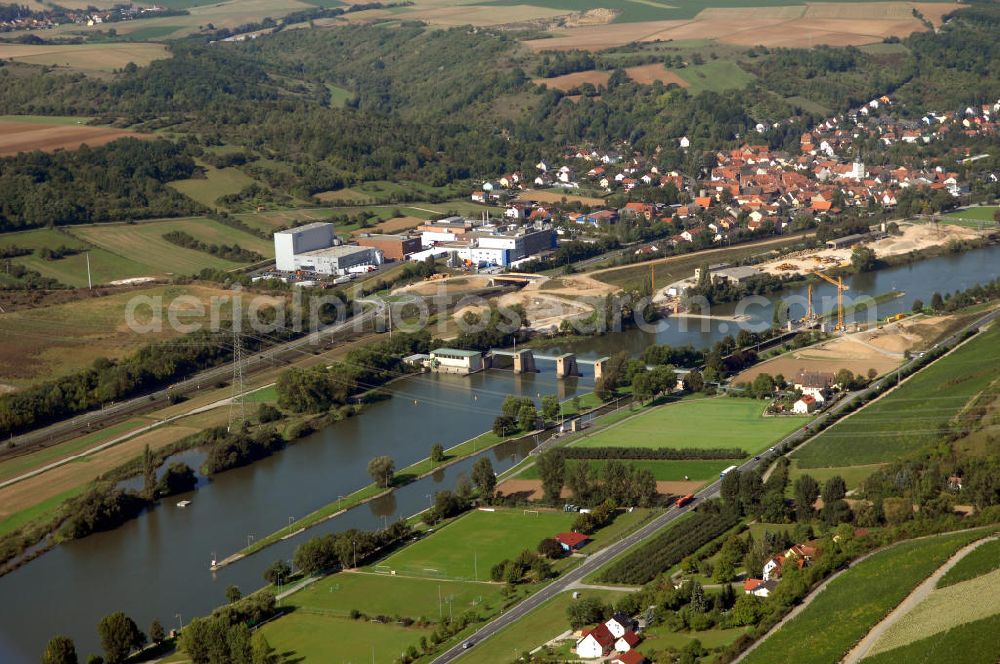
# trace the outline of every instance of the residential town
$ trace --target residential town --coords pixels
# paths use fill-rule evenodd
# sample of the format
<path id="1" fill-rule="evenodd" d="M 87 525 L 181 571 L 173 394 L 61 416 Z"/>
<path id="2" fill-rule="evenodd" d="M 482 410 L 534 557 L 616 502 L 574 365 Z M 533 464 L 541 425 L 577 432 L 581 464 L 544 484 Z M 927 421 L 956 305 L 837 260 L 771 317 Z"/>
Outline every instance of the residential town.
<path id="1" fill-rule="evenodd" d="M 963 152 L 921 169 L 896 164 L 866 165 L 862 145 L 874 139 L 883 150 L 899 144 L 931 144 L 957 132 L 968 138 L 991 138 L 1000 133 L 1000 101 L 962 110 L 927 114 L 916 120 L 900 117 L 890 96 L 883 96 L 845 114 L 829 118 L 801 135 L 798 154 L 770 149 L 767 145 L 748 143 L 739 148 L 712 154 L 715 165 L 699 177 L 674 170 L 660 171 L 654 157 L 632 154 L 626 144 L 610 150 L 574 147 L 552 162 L 544 159 L 536 163 L 534 174 L 515 172 L 487 182 L 470 196 L 472 201 L 484 204 L 505 202 L 505 218 L 531 221 L 564 219 L 584 227 L 607 228 L 622 218 L 671 223 L 676 232 L 643 249 L 643 253 L 654 253 L 665 244 L 680 245 L 697 241 L 720 244 L 739 232 L 783 232 L 798 223 L 821 221 L 851 211 L 894 210 L 905 191 L 924 190 L 949 194 L 952 207 L 971 190 L 968 182 L 962 182 L 952 165 L 978 157 Z M 578 192 L 591 191 L 602 195 L 623 194 L 630 200 L 617 209 L 585 204 L 580 212 L 564 212 L 555 204 L 533 199 L 531 190 L 562 189 L 569 203 Z M 691 143 L 686 137 L 679 139 L 679 149 L 686 150 Z M 937 212 L 925 203 L 917 212 Z M 997 183 L 1000 172 L 985 176 Z M 759 132 L 769 129 L 759 124 Z"/>

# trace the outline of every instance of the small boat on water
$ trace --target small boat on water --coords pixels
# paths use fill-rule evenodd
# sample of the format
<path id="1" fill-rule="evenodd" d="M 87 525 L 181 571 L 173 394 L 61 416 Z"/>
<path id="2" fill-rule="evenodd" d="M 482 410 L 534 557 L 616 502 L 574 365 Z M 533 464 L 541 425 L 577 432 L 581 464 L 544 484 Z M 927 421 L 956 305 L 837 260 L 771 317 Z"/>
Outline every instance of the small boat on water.
<path id="1" fill-rule="evenodd" d="M 188 500 L 183 500 L 176 503 L 177 507 L 183 508 L 188 506 L 190 505 L 192 501 Z"/>

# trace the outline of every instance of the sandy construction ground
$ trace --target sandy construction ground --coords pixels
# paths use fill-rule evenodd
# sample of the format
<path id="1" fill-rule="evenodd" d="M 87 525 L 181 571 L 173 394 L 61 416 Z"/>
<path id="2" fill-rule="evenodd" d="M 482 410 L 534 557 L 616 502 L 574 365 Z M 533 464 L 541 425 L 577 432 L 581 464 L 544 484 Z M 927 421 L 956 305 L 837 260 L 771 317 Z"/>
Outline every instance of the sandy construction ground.
<path id="1" fill-rule="evenodd" d="M 76 149 L 85 144 L 94 147 L 100 146 L 122 137 L 153 138 L 151 134 L 142 134 L 116 129 L 78 125 L 59 125 L 16 122 L 0 122 L 0 156 L 8 156 L 38 150 L 49 152 L 61 149 Z"/>
<path id="2" fill-rule="evenodd" d="M 842 46 L 874 43 L 893 35 L 903 37 L 926 28 L 912 13 L 914 7 L 935 25 L 940 25 L 942 16 L 956 9 L 956 3 L 875 2 L 835 2 L 773 7 L 707 8 L 690 20 L 671 20 L 574 27 L 550 30 L 551 38 L 526 41 L 528 46 L 537 51 L 578 49 L 596 51 L 635 42 L 701 39 L 714 39 L 731 44 L 802 47 L 824 44 Z"/>
<path id="3" fill-rule="evenodd" d="M 544 203 L 558 203 L 565 199 L 570 202 L 576 201 L 589 206 L 600 206 L 605 204 L 604 199 L 578 195 L 574 194 L 567 190 L 558 189 L 540 190 L 536 190 L 526 189 L 519 195 L 517 200 L 522 201 L 528 201 Z"/>
<path id="4" fill-rule="evenodd" d="M 883 257 L 903 254 L 945 244 L 953 239 L 958 240 L 973 239 L 979 236 L 975 230 L 947 224 L 941 224 L 936 228 L 931 224 L 908 224 L 904 223 L 899 225 L 903 235 L 890 237 L 865 244 L 874 250 L 877 257 Z M 839 249 L 826 249 L 818 251 L 809 250 L 785 256 L 770 262 L 759 264 L 760 269 L 776 275 L 788 274 L 798 272 L 802 273 L 810 269 L 822 270 L 848 264 L 854 247 Z M 793 269 L 779 269 L 781 265 L 794 266 Z"/>
<path id="5" fill-rule="evenodd" d="M 880 374 L 890 371 L 902 363 L 905 350 L 921 347 L 947 328 L 948 317 L 938 316 L 927 318 L 918 318 L 911 321 L 906 320 L 887 325 L 882 328 L 837 337 L 821 344 L 798 350 L 759 364 L 737 375 L 733 383 L 750 382 L 759 374 L 781 375 L 790 380 L 801 371 L 833 373 L 846 368 L 855 373 L 866 374 L 872 367 Z"/>
<path id="6" fill-rule="evenodd" d="M 466 292 L 471 292 L 489 287 L 489 277 L 473 275 L 428 281 L 423 281 L 408 285 L 393 292 L 398 293 L 412 293 L 427 296 L 460 294 Z"/>

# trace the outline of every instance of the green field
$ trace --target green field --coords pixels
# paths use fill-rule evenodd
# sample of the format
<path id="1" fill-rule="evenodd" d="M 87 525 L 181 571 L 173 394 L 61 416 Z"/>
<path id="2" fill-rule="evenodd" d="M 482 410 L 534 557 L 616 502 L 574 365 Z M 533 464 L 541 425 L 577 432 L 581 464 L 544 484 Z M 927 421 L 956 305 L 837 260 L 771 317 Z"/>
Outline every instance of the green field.
<path id="1" fill-rule="evenodd" d="M 722 91 L 730 89 L 745 87 L 756 78 L 744 70 L 734 61 L 721 59 L 707 62 L 701 65 L 690 65 L 684 68 L 671 70 L 690 84 L 687 90 L 689 94 L 696 95 L 706 91 Z"/>
<path id="2" fill-rule="evenodd" d="M 743 660 L 744 664 L 768 664 L 797 661 L 813 664 L 834 664 L 917 585 L 948 559 L 956 550 L 985 533 L 980 532 L 952 534 L 920 540 L 908 541 L 873 555 L 829 583 L 825 589 L 816 595 L 808 607 L 766 639 Z"/>
<path id="3" fill-rule="evenodd" d="M 944 661 L 950 664 L 996 664 L 1000 659 L 1000 639 L 996 638 L 1000 630 L 1000 614 L 958 626 L 946 632 L 930 636 L 901 647 L 863 659 L 863 664 L 898 664 L 902 662 L 909 664 L 939 664 Z"/>
<path id="4" fill-rule="evenodd" d="M 180 247 L 162 238 L 163 234 L 173 231 L 182 231 L 208 244 L 238 244 L 243 248 L 255 251 L 267 257 L 273 257 L 273 243 L 206 218 L 186 218 L 128 224 L 114 224 L 74 227 L 71 232 L 75 235 L 116 255 L 125 257 L 144 266 L 145 270 L 139 274 L 124 274 L 118 277 L 155 275 L 160 274 L 194 274 L 205 268 L 230 269 L 244 265 L 216 257 L 206 252 Z"/>
<path id="5" fill-rule="evenodd" d="M 330 93 L 330 107 L 341 107 L 346 106 L 349 101 L 354 97 L 354 93 L 347 89 L 331 84 L 327 86 Z"/>
<path id="6" fill-rule="evenodd" d="M 168 185 L 181 193 L 206 206 L 213 208 L 217 207 L 216 200 L 221 196 L 238 193 L 246 187 L 255 183 L 255 180 L 235 167 L 229 167 L 221 169 L 206 167 L 205 177 L 174 181 Z"/>
<path id="7" fill-rule="evenodd" d="M 86 124 L 93 118 L 84 116 L 51 116 L 29 115 L 0 115 L 0 122 L 19 122 L 37 124 L 68 125 Z"/>
<path id="8" fill-rule="evenodd" d="M 532 611 L 511 625 L 498 632 L 488 640 L 476 645 L 473 650 L 455 660 L 463 664 L 509 664 L 525 650 L 532 650 L 569 629 L 569 625 L 566 615 L 566 608 L 573 602 L 572 593 L 565 591 Z M 602 591 L 598 593 L 584 590 L 581 597 L 597 596 L 604 602 L 613 602 L 624 595 L 624 592 Z"/>
<path id="9" fill-rule="evenodd" d="M 88 286 L 87 271 L 87 251 L 89 255 L 91 277 L 94 284 L 106 283 L 113 280 L 133 276 L 140 276 L 147 273 L 146 265 L 97 247 L 92 246 L 67 232 L 49 229 L 38 229 L 4 234 L 0 240 L 0 247 L 16 246 L 35 250 L 34 254 L 18 257 L 10 260 L 42 274 L 46 277 L 55 278 L 61 283 L 76 287 L 84 287 Z M 44 248 L 54 249 L 63 246 L 81 250 L 81 253 L 67 256 L 57 260 L 43 260 L 39 255 L 39 251 Z"/>
<path id="10" fill-rule="evenodd" d="M 994 215 L 1000 207 L 996 206 L 980 206 L 978 207 L 972 207 L 959 210 L 943 215 L 943 220 L 965 220 L 977 222 L 994 222 Z"/>
<path id="11" fill-rule="evenodd" d="M 484 611 L 499 608 L 502 585 L 492 583 L 421 579 L 364 572 L 344 572 L 328 576 L 291 595 L 286 604 L 309 610 L 339 616 L 349 616 L 352 609 L 357 609 L 370 616 L 380 615 L 399 616 L 436 621 L 453 611 L 455 615 L 478 606 Z"/>
<path id="12" fill-rule="evenodd" d="M 937 587 L 942 588 L 987 574 L 1000 568 L 1000 539 L 982 544 L 963 558 L 938 581 Z"/>
<path id="13" fill-rule="evenodd" d="M 834 425 L 792 455 L 800 469 L 881 463 L 895 460 L 933 444 L 950 428 L 962 431 L 976 427 L 979 417 L 963 420 L 962 412 L 968 402 L 997 380 L 996 367 L 1000 361 L 1000 326 L 994 326 L 911 377 L 897 389 Z"/>
<path id="14" fill-rule="evenodd" d="M 654 408 L 606 429 L 575 444 L 586 447 L 615 447 L 730 448 L 739 447 L 752 454 L 764 450 L 798 427 L 802 422 L 791 418 L 763 417 L 765 401 L 737 398 L 721 397 L 709 399 L 687 400 Z"/>
<path id="15" fill-rule="evenodd" d="M 281 655 L 284 662 L 304 662 L 320 664 L 347 662 L 391 664 L 399 660 L 400 654 L 412 645 L 417 646 L 421 636 L 429 636 L 432 630 L 333 617 L 298 610 L 264 626 L 261 631 L 270 644 Z"/>
<path id="16" fill-rule="evenodd" d="M 534 550 L 542 539 L 568 530 L 577 515 L 570 513 L 541 511 L 534 514 L 519 509 L 505 510 L 499 509 L 495 512 L 474 511 L 441 528 L 433 535 L 415 543 L 379 562 L 376 568 L 395 570 L 398 574 L 461 579 L 488 579 L 491 567 L 502 560 L 515 558 L 524 549 Z"/>
<path id="17" fill-rule="evenodd" d="M 719 472 L 733 464 L 739 464 L 741 460 L 684 460 L 678 461 L 666 460 L 642 460 L 640 461 L 624 461 L 623 463 L 637 468 L 650 470 L 656 479 L 662 481 L 683 481 L 686 477 L 691 480 L 710 480 L 718 477 Z M 537 464 L 517 475 L 516 479 L 541 479 Z M 607 461 L 602 460 L 588 460 L 595 474 L 599 475 Z M 581 460 L 567 460 L 567 466 L 581 462 Z"/>

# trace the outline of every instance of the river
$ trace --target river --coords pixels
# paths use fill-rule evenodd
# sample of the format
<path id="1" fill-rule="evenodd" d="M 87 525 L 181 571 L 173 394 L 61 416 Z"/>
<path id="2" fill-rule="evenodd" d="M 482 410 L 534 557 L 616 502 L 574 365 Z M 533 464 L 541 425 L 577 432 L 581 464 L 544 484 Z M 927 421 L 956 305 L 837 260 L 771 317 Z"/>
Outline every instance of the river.
<path id="1" fill-rule="evenodd" d="M 246 545 L 249 537 L 260 537 L 368 483 L 367 462 L 381 453 L 392 456 L 400 468 L 427 456 L 434 442 L 450 446 L 479 434 L 488 427 L 507 393 L 534 396 L 556 393 L 563 399 L 592 389 L 592 376 L 557 382 L 550 363 L 539 362 L 540 374 L 517 376 L 502 370 L 466 377 L 430 374 L 397 381 L 390 386 L 394 398 L 371 405 L 364 413 L 309 436 L 272 457 L 247 467 L 220 474 L 191 494 L 171 499 L 118 529 L 61 545 L 0 580 L 0 662 L 37 662 L 48 638 L 61 633 L 74 638 L 82 662 L 87 653 L 100 651 L 95 628 L 102 615 L 123 609 L 145 630 L 155 617 L 168 629 L 223 604 L 225 587 L 234 584 L 246 592 L 263 585 L 262 571 L 277 558 L 289 559 L 295 547 L 309 536 L 351 528 L 373 529 L 396 517 L 412 514 L 427 506 L 429 494 L 442 488 L 453 488 L 459 473 L 467 473 L 474 459 L 467 460 L 363 506 L 213 574 L 208 567 L 214 555 L 220 559 Z M 903 290 L 906 296 L 879 305 L 879 316 L 909 310 L 915 298 L 929 302 L 933 293 L 959 290 L 1000 276 L 1000 250 L 997 246 L 850 277 L 851 297 Z M 621 350 L 638 353 L 654 342 L 704 347 L 737 330 L 733 321 L 713 320 L 702 330 L 700 320 L 689 320 L 684 330 L 677 319 L 667 318 L 657 331 L 634 330 L 562 344 L 562 348 L 592 358 Z M 510 467 L 528 451 L 502 446 L 487 452 L 498 472 Z M 814 292 L 814 302 L 829 300 L 818 310 L 829 311 L 836 288 L 823 284 Z M 748 310 L 752 321 L 771 321 L 771 303 Z M 804 287 L 781 293 L 783 298 L 806 294 Z M 184 497 L 193 500 L 188 508 L 177 508 L 174 503 Z M 731 314 L 731 306 L 712 313 Z M 793 318 L 803 312 L 792 308 Z"/>

